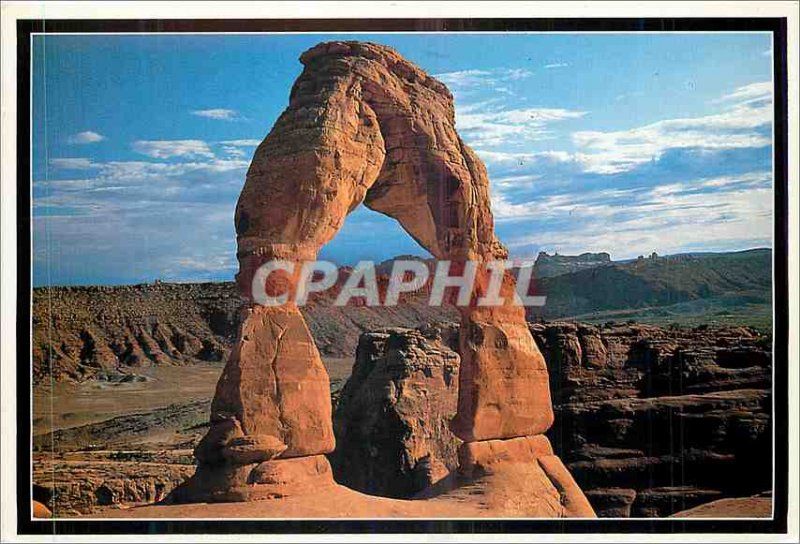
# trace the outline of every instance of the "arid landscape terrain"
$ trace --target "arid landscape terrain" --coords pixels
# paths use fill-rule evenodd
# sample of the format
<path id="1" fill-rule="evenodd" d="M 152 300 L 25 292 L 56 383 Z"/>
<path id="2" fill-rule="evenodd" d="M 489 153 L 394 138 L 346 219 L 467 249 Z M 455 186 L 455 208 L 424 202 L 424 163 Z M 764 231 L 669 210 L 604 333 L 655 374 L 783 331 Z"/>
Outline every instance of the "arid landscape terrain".
<path id="1" fill-rule="evenodd" d="M 781 530 L 784 510 L 784 303 L 783 168 L 785 93 L 780 81 L 782 32 L 748 31 L 659 32 L 676 23 L 634 21 L 638 32 L 558 30 L 572 21 L 558 19 L 542 32 L 492 22 L 446 19 L 439 31 L 335 31 L 316 21 L 314 32 L 255 30 L 244 32 L 183 32 L 184 21 L 146 21 L 129 33 L 34 31 L 18 59 L 30 72 L 28 152 L 30 211 L 19 225 L 30 244 L 30 321 L 19 318 L 17 376 L 30 412 L 30 461 L 21 462 L 20 523 L 39 533 L 129 527 L 113 520 L 179 520 L 180 530 L 202 526 L 189 520 L 249 519 L 262 529 L 280 519 L 346 526 L 351 519 L 372 531 L 389 519 L 477 532 L 535 525 L 537 530 L 606 530 L 599 518 L 624 520 L 625 530 L 685 532 L 687 524 L 666 518 L 741 518 L 729 527 Z M 725 528 L 714 521 L 696 524 L 711 531 Z"/>
<path id="2" fill-rule="evenodd" d="M 663 517 L 723 499 L 753 497 L 750 502 L 720 503 L 736 515 L 763 515 L 771 484 L 771 336 L 764 328 L 730 324 L 752 301 L 743 306 L 728 304 L 724 314 L 708 312 L 702 325 L 694 313 L 684 321 L 656 325 L 625 320 L 589 323 L 568 319 L 573 310 L 546 321 L 533 317 L 529 328 L 547 362 L 556 420 L 547 437 L 601 517 Z M 131 506 L 157 502 L 194 472 L 193 448 L 208 429 L 210 402 L 225 359 L 237 332 L 239 299 L 233 284 L 157 284 L 135 286 L 50 288 L 34 290 L 33 411 L 34 447 L 34 497 L 60 516 L 111 515 Z M 337 449 L 329 456 L 338 482 L 365 494 L 402 499 L 412 498 L 456 469 L 458 440 L 446 425 L 454 413 L 459 360 L 454 309 L 429 307 L 422 296 L 412 295 L 396 308 L 333 307 L 329 297 L 321 297 L 303 309 L 330 377 Z M 641 298 L 607 303 L 601 307 L 630 305 L 624 312 L 670 313 L 676 304 L 708 305 L 738 299 L 736 268 L 704 270 L 702 256 L 689 262 L 709 287 L 701 289 L 684 281 L 683 290 L 652 303 L 651 290 L 640 288 Z M 635 264 L 595 259 L 586 267 L 586 256 L 552 258 L 544 254 L 538 260 L 543 288 L 578 281 L 571 278 L 592 271 L 595 282 Z M 712 260 L 747 261 L 741 268 L 757 276 L 763 253 L 715 255 Z M 649 278 L 645 269 L 638 281 L 663 291 L 674 287 Z M 662 268 L 674 258 L 658 258 Z"/>

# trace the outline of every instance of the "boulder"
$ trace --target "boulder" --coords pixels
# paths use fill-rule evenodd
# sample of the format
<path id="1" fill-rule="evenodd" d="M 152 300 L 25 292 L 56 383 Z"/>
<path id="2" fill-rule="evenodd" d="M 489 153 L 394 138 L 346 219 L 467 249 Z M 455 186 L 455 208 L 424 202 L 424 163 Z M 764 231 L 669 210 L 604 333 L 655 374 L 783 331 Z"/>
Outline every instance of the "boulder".
<path id="1" fill-rule="evenodd" d="M 441 329 L 386 329 L 363 334 L 360 339 L 352 374 L 341 394 L 334 416 L 334 425 L 337 447 L 331 458 L 337 480 L 350 488 L 374 495 L 401 498 L 410 497 L 445 477 L 458 467 L 457 449 L 461 441 L 449 429 L 448 422 L 455 415 L 457 407 L 457 387 L 460 357 L 453 348 L 458 338 L 455 326 Z"/>

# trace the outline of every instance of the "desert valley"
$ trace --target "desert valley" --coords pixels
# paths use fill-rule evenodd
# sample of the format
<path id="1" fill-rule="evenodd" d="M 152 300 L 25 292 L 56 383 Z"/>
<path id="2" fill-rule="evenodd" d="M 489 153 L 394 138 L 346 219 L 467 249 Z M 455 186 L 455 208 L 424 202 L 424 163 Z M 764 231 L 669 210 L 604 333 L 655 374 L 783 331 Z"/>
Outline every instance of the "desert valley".
<path id="1" fill-rule="evenodd" d="M 600 517 L 663 517 L 696 508 L 695 515 L 769 516 L 771 505 L 771 415 L 770 251 L 757 250 L 730 254 L 655 256 L 624 262 L 611 261 L 607 254 L 568 256 L 540 255 L 534 267 L 537 290 L 548 297 L 544 315 L 528 314 L 529 329 L 547 363 L 556 422 L 546 435 Z M 211 397 L 238 330 L 241 300 L 233 283 L 175 284 L 159 282 L 132 286 L 58 287 L 35 289 L 33 305 L 33 359 L 34 497 L 58 516 L 119 516 L 133 506 L 157 503 L 195 472 L 193 449 L 208 430 Z M 437 484 L 442 487 L 457 467 L 459 440 L 447 427 L 455 412 L 459 367 L 457 314 L 453 308 L 428 306 L 421 294 L 412 293 L 396 307 L 332 306 L 330 295 L 318 297 L 302 309 L 329 373 L 336 448 L 329 456 L 336 482 L 369 495 L 399 499 L 417 498 Z M 613 282 L 621 288 L 611 292 L 601 287 Z"/>

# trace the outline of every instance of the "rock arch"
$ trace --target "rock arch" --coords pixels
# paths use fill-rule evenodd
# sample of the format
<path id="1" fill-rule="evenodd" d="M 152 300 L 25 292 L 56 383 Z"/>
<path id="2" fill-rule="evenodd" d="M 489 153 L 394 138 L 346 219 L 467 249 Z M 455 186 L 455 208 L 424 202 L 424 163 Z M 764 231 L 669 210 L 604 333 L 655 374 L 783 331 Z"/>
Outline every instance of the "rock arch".
<path id="1" fill-rule="evenodd" d="M 334 237 L 350 211 L 361 204 L 396 219 L 411 236 L 438 259 L 485 262 L 507 258 L 506 248 L 495 238 L 486 168 L 456 132 L 453 97 L 445 86 L 386 46 L 359 42 L 331 42 L 318 45 L 300 56 L 305 69 L 293 86 L 289 105 L 255 153 L 235 213 L 240 270 L 236 280 L 248 298 L 253 274 L 260 265 L 273 258 L 298 262 L 315 259 L 319 249 Z M 174 500 L 247 500 L 269 496 L 330 470 L 324 455 L 334 449 L 328 378 L 306 324 L 296 306 L 264 307 L 250 302 L 235 347 L 219 381 L 212 407 L 211 428 L 195 451 L 199 463 L 196 475 L 172 495 Z M 534 462 L 539 457 L 553 457 L 543 433 L 551 426 L 553 418 L 546 367 L 526 325 L 523 307 L 461 307 L 459 404 L 451 429 L 465 442 L 461 454 L 464 471 L 510 457 Z M 556 489 L 575 484 L 555 456 L 556 476 L 542 465 Z M 488 283 L 486 267 L 480 267 L 473 295 L 482 295 Z M 502 287 L 506 294 L 514 289 L 514 278 L 508 273 Z"/>

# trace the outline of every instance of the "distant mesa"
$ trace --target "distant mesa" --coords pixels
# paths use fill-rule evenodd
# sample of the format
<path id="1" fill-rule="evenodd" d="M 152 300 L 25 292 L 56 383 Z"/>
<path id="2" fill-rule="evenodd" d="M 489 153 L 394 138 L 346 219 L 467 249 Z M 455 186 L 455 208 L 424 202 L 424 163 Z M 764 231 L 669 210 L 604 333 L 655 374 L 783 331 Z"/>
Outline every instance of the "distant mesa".
<path id="1" fill-rule="evenodd" d="M 609 264 L 612 262 L 609 253 L 604 252 L 596 253 L 583 253 L 577 256 L 567 256 L 556 253 L 552 256 L 545 252 L 540 252 L 534 264 L 534 273 L 535 277 L 540 278 L 551 277 Z"/>
<path id="2" fill-rule="evenodd" d="M 546 306 L 528 310 L 530 320 L 565 318 L 596 321 L 624 321 L 630 319 L 666 324 L 671 323 L 697 324 L 705 322 L 741 323 L 770 329 L 772 310 L 772 252 L 768 248 L 727 253 L 704 253 L 657 256 L 626 261 L 608 261 L 588 258 L 582 261 L 585 266 L 575 264 L 580 257 L 565 257 L 571 264 L 551 266 L 549 260 L 560 257 L 547 257 L 540 268 L 546 273 L 537 276 L 536 291 L 547 296 Z M 570 272 L 562 272 L 568 267 L 574 267 Z"/>

